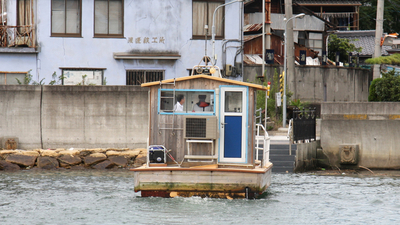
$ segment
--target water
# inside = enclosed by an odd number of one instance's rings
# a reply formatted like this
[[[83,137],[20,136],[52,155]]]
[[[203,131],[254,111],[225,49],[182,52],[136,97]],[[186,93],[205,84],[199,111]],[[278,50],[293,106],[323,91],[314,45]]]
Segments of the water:
[[[133,187],[133,173],[128,171],[51,171],[47,172],[23,171],[11,173],[5,172],[0,173],[0,224],[125,224],[282,224],[400,224],[400,179],[387,177],[355,177],[333,176],[319,176],[304,174],[273,174],[272,183],[265,198],[258,200],[237,200],[215,199],[194,197],[190,198],[141,198],[139,193],[135,193]]]

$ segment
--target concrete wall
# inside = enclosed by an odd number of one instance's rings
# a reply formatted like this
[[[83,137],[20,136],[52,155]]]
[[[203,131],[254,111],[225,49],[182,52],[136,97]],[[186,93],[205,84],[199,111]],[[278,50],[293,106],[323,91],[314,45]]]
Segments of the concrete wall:
[[[47,86],[3,85],[0,88],[0,137],[19,137],[19,149],[50,148],[129,148],[146,147],[146,142],[148,135],[148,92],[146,88],[131,86]]]
[[[124,38],[94,38],[94,0],[89,0],[82,1],[81,37],[51,37],[51,1],[34,1],[34,18],[36,26],[36,34],[38,54],[18,54],[20,60],[16,60],[14,56],[7,53],[0,53],[1,71],[27,71],[31,69],[35,80],[45,79],[46,85],[52,80],[51,76],[55,70],[59,76],[61,72],[60,67],[73,68],[105,68],[104,75],[109,85],[126,85],[126,70],[136,69],[141,70],[165,70],[165,78],[183,77],[189,74],[187,70],[198,64],[204,55],[205,47],[205,39],[197,40],[192,38],[192,1],[184,0],[167,1],[163,0],[124,0]],[[225,39],[231,39],[240,40],[242,35],[241,28],[241,3],[234,3],[223,8],[225,27]],[[144,54],[152,54],[175,53],[180,54],[181,58],[177,60],[156,60],[114,59],[112,54],[118,52],[126,52]],[[17,5],[16,0],[6,0],[8,25],[16,25]],[[234,58],[240,42],[230,42],[226,51],[226,63],[234,65]],[[218,58],[217,65],[222,68],[222,44],[225,40],[216,40],[215,47]],[[211,41],[207,42],[208,55],[211,56]],[[150,43],[143,43],[143,38],[150,38]],[[135,43],[137,38],[142,39],[141,43]],[[211,24],[209,24],[209,37],[211,34]],[[157,38],[157,43],[153,43],[153,37]],[[163,43],[159,42],[160,38],[165,39]],[[226,4],[234,0],[225,0]],[[236,61],[241,61],[240,54]]]
[[[289,73],[287,90],[293,93],[292,99],[299,99],[313,103],[330,102],[368,102],[369,86],[369,82],[372,78],[372,74],[370,70],[358,68],[330,67],[316,66],[295,66],[295,73],[292,77]],[[245,75],[243,81],[256,82],[257,78],[255,77],[262,75],[261,69],[261,65],[247,65],[245,68]],[[273,66],[266,66],[268,81],[272,81],[276,69],[280,75],[283,70],[283,66],[271,65]]]
[[[302,172],[315,169],[317,162],[317,149],[320,148],[320,144],[321,146],[320,140],[319,140],[307,143],[303,143],[297,144],[296,156],[295,163],[295,167],[294,171],[297,172]]]
[[[335,166],[342,167],[346,165],[340,165],[340,145],[347,144],[355,144],[359,146],[359,160],[358,164],[353,166],[364,166],[369,168],[390,169],[400,168],[400,103],[389,102],[375,103],[323,103],[321,110],[321,146],[330,163]]]

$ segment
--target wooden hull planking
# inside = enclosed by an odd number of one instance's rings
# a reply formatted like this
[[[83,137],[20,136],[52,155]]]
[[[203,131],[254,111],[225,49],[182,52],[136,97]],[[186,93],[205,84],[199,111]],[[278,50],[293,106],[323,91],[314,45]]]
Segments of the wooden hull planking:
[[[135,178],[134,187],[136,192],[140,191],[143,197],[155,196],[160,197],[170,197],[179,196],[186,197],[195,196],[225,198],[238,198],[251,197],[255,195],[259,195],[263,193],[271,183],[271,175],[272,163],[265,168],[247,169],[208,168],[164,168],[141,168],[133,169]]]

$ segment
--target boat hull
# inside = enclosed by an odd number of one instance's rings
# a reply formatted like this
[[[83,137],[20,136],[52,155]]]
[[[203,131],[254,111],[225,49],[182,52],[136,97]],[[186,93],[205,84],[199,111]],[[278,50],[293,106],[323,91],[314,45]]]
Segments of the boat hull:
[[[265,168],[247,169],[219,168],[177,168],[161,167],[157,168],[153,167],[145,168],[145,167],[134,169],[134,187],[136,192],[141,191],[142,197],[156,196],[161,197],[172,197],[179,196],[186,197],[195,196],[225,198],[253,198],[263,193],[271,185],[271,175],[272,163]]]

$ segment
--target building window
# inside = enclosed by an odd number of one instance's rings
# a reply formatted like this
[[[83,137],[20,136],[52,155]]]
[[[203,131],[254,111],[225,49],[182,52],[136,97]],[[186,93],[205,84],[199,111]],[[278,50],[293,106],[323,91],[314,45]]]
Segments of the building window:
[[[200,114],[215,115],[214,98],[214,90],[183,90],[175,89],[177,90],[169,89],[159,89],[159,102],[158,106],[159,106],[158,112],[161,114],[168,114],[172,113],[179,114]]]
[[[24,83],[24,79],[27,73],[25,72],[0,72],[0,85],[18,85],[20,81],[22,85]]]
[[[7,25],[7,14],[6,5],[6,1],[0,1],[0,25]],[[1,38],[1,33],[0,35],[0,40]]]
[[[94,68],[96,69],[91,68],[87,69],[77,68],[62,68],[62,84],[65,85],[103,85],[103,73],[104,69],[102,68]]]
[[[81,4],[82,6],[81,0],[52,0],[51,8],[52,12],[51,19],[51,32],[52,36],[71,37],[81,37]]]
[[[205,25],[208,25],[208,37],[211,38],[213,17],[214,10],[220,5],[224,4],[224,1],[216,0],[198,0],[193,2],[193,13],[192,17],[193,23],[192,33],[194,39],[204,39],[206,34]],[[216,38],[223,39],[224,35],[224,9],[222,8],[217,11],[215,18],[215,26]]]
[[[156,81],[160,81],[164,79],[164,71],[162,70],[127,70],[126,73],[126,85],[140,85],[143,83],[151,82]]]
[[[32,13],[31,6],[31,1],[29,0],[18,0],[17,7],[17,25],[20,26],[31,25],[32,23],[32,16],[31,11]]]
[[[123,21],[124,15],[123,0],[94,0],[94,37],[123,37]]]

